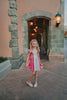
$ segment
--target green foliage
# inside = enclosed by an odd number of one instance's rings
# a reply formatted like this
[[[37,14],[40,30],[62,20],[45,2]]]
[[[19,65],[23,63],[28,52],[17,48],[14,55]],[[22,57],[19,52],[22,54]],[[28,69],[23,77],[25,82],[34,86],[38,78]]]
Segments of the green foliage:
[[[3,61],[9,60],[5,57],[0,57],[0,63],[5,62]]]
[[[64,38],[67,38],[67,36],[64,36]]]

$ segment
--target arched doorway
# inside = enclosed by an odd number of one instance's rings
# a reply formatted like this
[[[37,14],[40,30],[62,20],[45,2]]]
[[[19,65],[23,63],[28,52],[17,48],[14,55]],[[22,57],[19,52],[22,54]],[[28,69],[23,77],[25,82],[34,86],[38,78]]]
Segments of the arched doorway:
[[[37,20],[42,21],[42,20],[45,20],[45,23],[49,23],[47,25],[43,25],[43,27],[45,27],[46,28],[46,32],[48,30],[46,37],[47,36],[47,43],[45,42],[46,44],[49,44],[46,46],[46,51],[47,51],[47,49],[50,49],[50,44],[51,42],[50,41],[51,41],[51,31],[53,31],[51,30],[52,22],[51,21],[52,21],[52,19],[54,16],[53,13],[47,11],[33,11],[26,14],[25,14],[22,16],[22,47],[23,47],[23,51],[22,51],[24,56],[24,60],[26,58],[26,54],[27,54],[29,48],[29,42],[30,42],[29,40],[31,39],[29,39],[30,37],[28,36],[29,30],[30,29],[28,23],[29,23],[29,21],[31,21],[31,20],[35,20],[36,18]],[[39,38],[43,38],[41,37],[41,34],[39,34],[37,35],[37,38],[39,37]],[[40,46],[42,42],[39,43]],[[42,29],[43,32],[43,29]],[[40,40],[41,41],[41,39]],[[43,24],[43,23],[42,23]],[[47,28],[46,27],[47,27]],[[48,29],[49,28],[49,29]],[[45,30],[44,30],[45,31]],[[29,37],[29,38],[28,37]],[[42,49],[43,50],[43,49]]]
[[[28,24],[28,43],[31,43],[29,42],[33,39],[36,39],[38,41],[40,50],[40,58],[43,59],[48,59],[47,53],[48,45],[48,39],[49,25],[49,19],[45,17],[37,17],[39,18],[35,17],[31,19],[29,19]],[[28,46],[29,49],[29,44]]]

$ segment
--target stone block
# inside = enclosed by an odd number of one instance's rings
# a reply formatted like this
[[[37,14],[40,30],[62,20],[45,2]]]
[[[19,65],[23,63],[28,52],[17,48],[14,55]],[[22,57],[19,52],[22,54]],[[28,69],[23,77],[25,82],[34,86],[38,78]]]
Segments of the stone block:
[[[14,25],[9,25],[9,30],[10,32],[15,31],[19,30],[18,29],[17,25],[12,24]]]
[[[51,43],[56,44],[60,43],[64,43],[64,39],[51,39]]]
[[[16,1],[9,1],[9,4],[10,8],[14,8],[17,9],[17,5]]]
[[[60,48],[59,49],[60,53],[64,53],[64,48],[62,47]]]
[[[63,43],[64,45],[64,38],[60,40],[59,39],[59,43]]]
[[[56,35],[53,35],[52,33],[51,38],[52,39],[56,39]]]
[[[9,46],[12,47],[18,47],[18,40],[10,40],[10,42]]]
[[[51,47],[53,47],[53,48],[57,46],[57,42],[56,44],[53,40],[53,42],[51,42]]]
[[[17,16],[17,10],[15,9],[9,9],[8,11],[8,15],[11,16]]]
[[[11,32],[11,38],[14,39],[18,39],[18,32]]]
[[[18,24],[18,22],[17,17],[11,17],[11,23],[14,24]]]
[[[19,48],[12,48],[12,56],[14,57],[19,56]]]
[[[53,53],[64,53],[64,48],[62,47],[54,47],[50,49],[50,52]]]
[[[58,42],[57,47],[61,48],[64,47],[64,43],[59,43]]]
[[[51,49],[50,50],[51,53],[55,53],[59,51],[58,50],[57,47],[54,47]]]

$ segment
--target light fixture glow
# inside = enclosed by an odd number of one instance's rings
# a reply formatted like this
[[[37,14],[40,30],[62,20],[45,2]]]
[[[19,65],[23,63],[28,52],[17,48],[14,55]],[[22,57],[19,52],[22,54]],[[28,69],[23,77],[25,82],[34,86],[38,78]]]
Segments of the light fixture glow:
[[[35,34],[33,33],[30,35],[35,36]]]
[[[34,27],[37,29],[38,27],[39,26]]]
[[[55,17],[56,25],[56,27],[58,27],[61,21],[61,14],[57,13]]]
[[[37,31],[34,27],[34,31],[37,32]]]
[[[33,26],[33,22],[30,22],[30,25]]]

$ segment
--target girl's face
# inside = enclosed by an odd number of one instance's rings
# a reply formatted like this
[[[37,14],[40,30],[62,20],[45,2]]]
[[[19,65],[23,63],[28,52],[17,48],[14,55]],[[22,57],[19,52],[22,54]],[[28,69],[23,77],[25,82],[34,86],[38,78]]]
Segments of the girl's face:
[[[35,42],[32,42],[32,46],[35,47],[37,47],[38,46],[37,41],[33,41]]]

